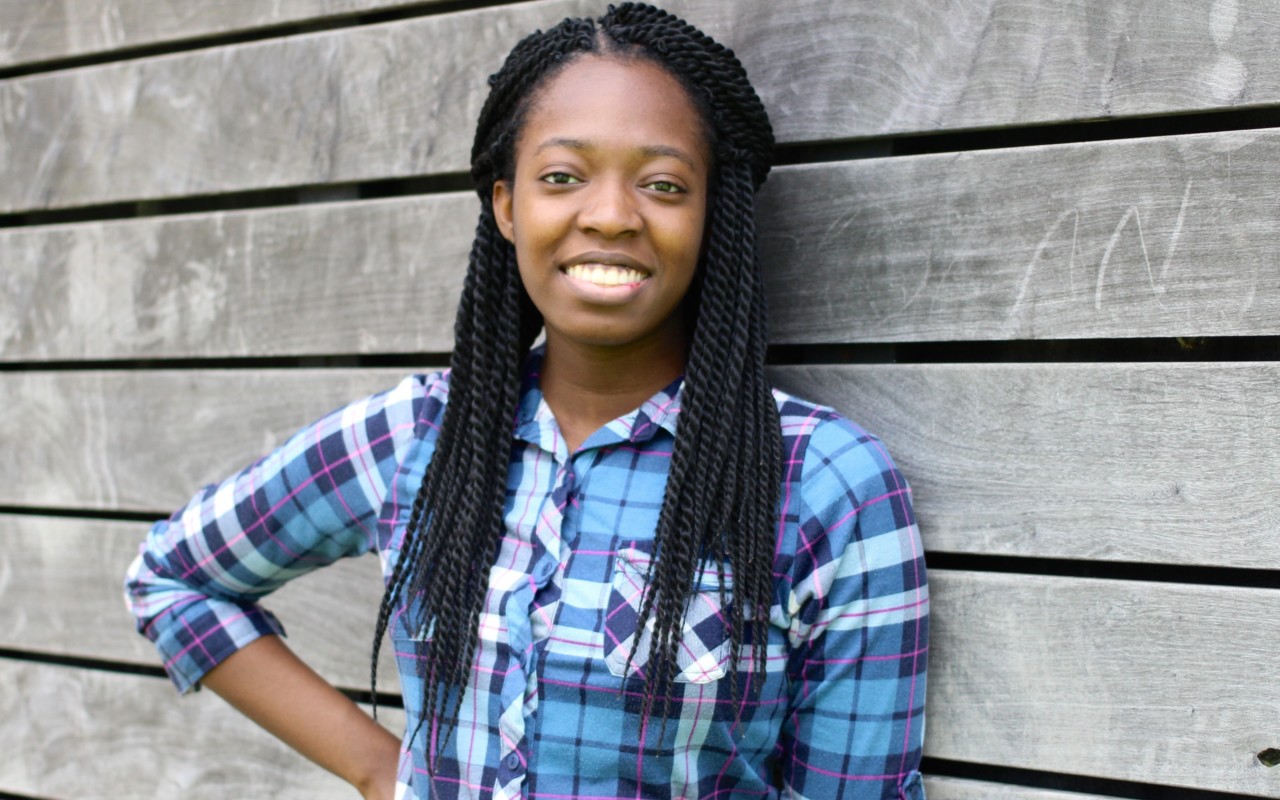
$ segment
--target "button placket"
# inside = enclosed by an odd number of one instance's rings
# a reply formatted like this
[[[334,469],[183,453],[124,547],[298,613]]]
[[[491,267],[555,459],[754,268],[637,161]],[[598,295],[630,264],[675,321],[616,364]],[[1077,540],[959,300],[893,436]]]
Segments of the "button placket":
[[[540,589],[544,588],[558,569],[558,562],[548,553],[543,556],[534,567],[532,576],[536,586]]]

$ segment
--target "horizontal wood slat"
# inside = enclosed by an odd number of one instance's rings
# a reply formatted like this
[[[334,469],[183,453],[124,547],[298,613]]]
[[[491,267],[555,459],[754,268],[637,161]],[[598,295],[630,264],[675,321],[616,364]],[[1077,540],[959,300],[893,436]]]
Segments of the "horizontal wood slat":
[[[1186,364],[875,365],[777,368],[772,375],[783,388],[834,406],[884,438],[912,484],[927,546],[935,551],[1259,568],[1280,568],[1279,512],[1273,499],[1280,490],[1280,460],[1272,440],[1280,425],[1280,364]],[[0,373],[0,437],[8,449],[0,464],[0,505],[165,510],[181,505],[200,485],[223,478],[283,441],[298,426],[361,395],[395,385],[401,370],[206,371]]]
[[[7,449],[0,475],[27,475],[9,488],[0,490],[0,504],[167,512],[186,502],[203,485],[223,479],[280,445],[299,427],[357,398],[394,386],[409,370],[304,370],[298,371],[204,370],[190,371],[59,373],[0,373],[0,433]]]
[[[926,776],[924,781],[928,800],[1106,800],[1105,796],[1082,793],[1046,790],[975,780],[944,777]]]
[[[293,752],[208,691],[180,700],[166,680],[0,659],[0,753],[0,791],[60,800],[84,797],[129,797],[137,800],[181,798],[274,798],[347,800],[356,794],[351,787]],[[393,709],[379,709],[379,721],[399,736],[405,727],[403,713]]]
[[[19,229],[0,233],[0,360],[55,360],[450,351],[453,322],[479,206],[474,195],[458,193],[417,198],[314,205],[293,208]]]
[[[934,551],[1280,569],[1280,511],[1273,500],[1280,489],[1280,460],[1271,441],[1280,423],[1280,365],[1268,363],[1212,364],[1113,364],[1006,364],[796,367],[778,368],[772,374],[781,386],[835,407],[883,438],[911,484],[927,547]]]
[[[1275,642],[1280,633],[1280,591],[1024,575],[969,573],[935,570],[930,573],[932,621],[926,754],[939,758],[1280,798],[1280,773],[1261,765],[1255,754],[1280,745],[1280,700],[1267,689],[1276,673]]]
[[[1280,245],[1280,129],[906,158],[879,159],[778,169],[761,197],[760,224],[775,343],[1258,335],[1280,335],[1280,275],[1271,262]],[[0,360],[19,361],[445,351],[451,349],[453,315],[479,206],[471,192],[0,231]]]
[[[146,535],[147,524],[0,514],[0,647],[49,655],[82,657],[133,664],[160,665],[159,655],[150,642],[137,633],[121,599],[124,574]],[[369,653],[383,584],[375,557],[341,561],[302,580],[294,580],[262,602],[285,625],[289,647],[333,684],[356,690],[369,689]],[[400,689],[392,652],[384,647],[380,657],[379,690],[395,693]]]
[[[316,21],[390,8],[429,4],[440,0],[289,0],[285,2],[209,2],[205,0],[170,0],[160,4],[145,0],[41,0],[37,2],[16,1],[0,4],[0,67],[34,64],[57,59],[95,55],[166,43]]]
[[[806,166],[784,170],[761,194],[762,243],[776,341],[790,343],[1191,336],[1275,335],[1280,332],[1280,272],[1274,268],[1280,239],[1280,130],[1269,130],[972,152]]]
[[[1280,797],[1280,779],[1256,760],[1255,754],[1275,745],[1277,700],[1258,688],[1274,670],[1273,641],[1280,631],[1280,593],[1267,590],[933,570],[933,622],[927,756],[1174,786],[1196,787],[1266,797]],[[151,741],[188,741],[176,733],[196,730],[186,711],[210,706],[178,701],[164,681],[67,671],[71,684],[57,692],[25,675],[62,669],[0,661],[1,701],[21,710],[6,709],[5,719],[22,719],[25,724],[0,726],[5,752],[51,752],[51,738],[60,737],[63,750],[74,747],[78,737],[97,733],[85,725],[115,723],[120,750],[147,749]],[[66,696],[80,711],[33,710],[32,694],[49,703]],[[0,786],[11,791],[31,790],[28,786],[6,776]],[[139,683],[139,689],[98,689],[117,680]],[[192,768],[178,753],[164,763]],[[134,706],[101,708],[103,702],[127,704],[135,696]],[[196,742],[199,753],[211,744]]]
[[[582,0],[548,1],[430,17],[11,80],[0,87],[0,212],[463,171],[485,80],[520,35],[570,14],[599,13],[599,4]],[[1280,18],[1259,11],[1239,20],[1235,4],[1199,2],[1170,7],[1159,0],[1083,0],[1074,3],[1016,0],[944,5],[914,0],[886,15],[880,3],[837,0],[778,3],[767,0],[675,0],[668,5],[738,49],[773,116],[781,142],[801,142],[1252,106],[1280,102],[1280,66],[1273,57]]]

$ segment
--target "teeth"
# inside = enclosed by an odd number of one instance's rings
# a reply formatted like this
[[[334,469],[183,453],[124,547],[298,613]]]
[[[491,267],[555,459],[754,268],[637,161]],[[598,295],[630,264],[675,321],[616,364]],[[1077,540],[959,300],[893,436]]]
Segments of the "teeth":
[[[573,278],[601,286],[613,286],[638,283],[645,279],[644,273],[634,269],[614,265],[592,264],[577,264],[565,268],[565,273]]]

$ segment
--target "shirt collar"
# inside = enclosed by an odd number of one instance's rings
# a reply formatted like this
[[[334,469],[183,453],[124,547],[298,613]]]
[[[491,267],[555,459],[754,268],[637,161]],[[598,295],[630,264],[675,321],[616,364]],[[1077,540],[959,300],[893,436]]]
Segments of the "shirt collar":
[[[610,422],[590,436],[582,445],[582,449],[610,446],[626,442],[641,443],[652,439],[660,429],[675,437],[680,408],[681,391],[684,379],[681,375],[647,400],[638,408]],[[544,344],[532,349],[522,371],[521,396],[514,424],[514,436],[554,453],[562,446],[558,427],[540,389],[540,373],[545,353]]]

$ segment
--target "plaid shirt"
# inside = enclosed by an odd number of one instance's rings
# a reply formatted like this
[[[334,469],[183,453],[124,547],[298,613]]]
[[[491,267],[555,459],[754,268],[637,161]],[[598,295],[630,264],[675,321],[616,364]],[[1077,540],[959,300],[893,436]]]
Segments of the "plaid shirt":
[[[531,359],[515,427],[506,506],[506,533],[491,573],[473,673],[460,710],[460,720],[433,777],[425,771],[426,728],[410,743],[420,715],[421,681],[414,668],[421,637],[397,617],[392,632],[408,720],[396,797],[571,798],[924,798],[918,770],[923,736],[928,599],[922,553],[907,486],[878,440],[828,409],[775,392],[781,414],[786,472],[781,496],[766,674],[754,673],[749,652],[741,660],[737,707],[731,699],[728,645],[715,569],[707,570],[688,612],[671,719],[644,721],[638,713],[647,655],[644,641],[625,675],[680,409],[679,382],[600,430],[570,455],[537,386],[537,357]],[[448,371],[406,379],[393,389],[343,408],[296,434],[281,449],[219,485],[209,487],[152,532],[127,577],[127,595],[140,630],[155,642],[178,689],[188,691],[218,662],[260,635],[284,631],[256,601],[286,581],[342,557],[377,551],[389,575],[418,485],[431,457],[448,395]]]

